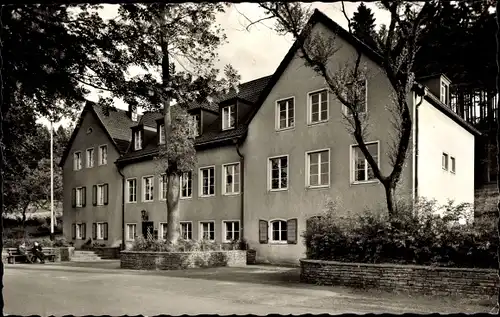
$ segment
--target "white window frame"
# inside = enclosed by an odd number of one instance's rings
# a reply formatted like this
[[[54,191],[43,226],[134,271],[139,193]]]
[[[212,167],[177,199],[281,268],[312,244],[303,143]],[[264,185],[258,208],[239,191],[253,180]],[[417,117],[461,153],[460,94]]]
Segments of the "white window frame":
[[[274,222],[281,221],[286,223],[287,225],[287,221],[286,219],[276,218],[277,219],[273,219],[269,220],[268,225],[268,231],[269,243],[272,244],[287,244],[288,239],[282,240],[274,240],[273,237],[273,229],[272,225]],[[280,239],[281,237],[281,226],[280,224]],[[285,231],[286,231],[288,236],[288,226],[287,228]]]
[[[180,221],[179,227],[180,229],[180,237],[184,239],[183,235],[182,226],[184,224],[189,224],[191,227],[191,231],[190,229],[191,234],[191,238],[187,238],[184,240],[192,240],[193,238],[193,222],[191,221]]]
[[[126,187],[127,203],[137,203],[137,178],[133,177],[135,178],[128,178],[126,181]],[[135,186],[134,194],[135,200],[133,201],[130,200],[130,185],[129,181],[132,181],[130,180],[135,180],[135,183],[134,188]]]
[[[136,130],[135,132],[134,130],[134,150],[141,150],[142,148],[142,134],[140,130]]]
[[[443,104],[448,105],[449,103],[449,97],[450,93],[449,91],[450,85],[446,81],[441,78],[440,81],[440,100]]]
[[[378,179],[376,178],[370,180],[360,181],[356,181],[355,172],[355,166],[356,162],[354,160],[355,156],[354,155],[354,148],[358,147],[360,145],[356,144],[351,144],[350,147],[349,155],[350,165],[349,163],[350,169],[350,181],[351,185],[360,184],[374,183],[378,182]],[[377,144],[377,164],[380,168],[380,142],[381,141],[377,140],[375,141],[365,142],[365,145],[368,146],[373,144]],[[368,169],[368,163],[365,157],[365,174],[367,173]]]
[[[75,234],[75,238],[78,239],[82,239],[83,223],[76,223],[75,230],[76,231]]]
[[[142,177],[142,202],[150,202],[154,201],[154,175],[148,175]],[[151,184],[151,191],[150,189],[152,199],[147,200],[146,197],[146,180],[147,178],[151,178],[152,179]]]
[[[232,229],[233,234],[232,235],[234,239],[234,223],[238,223],[238,240],[241,240],[241,224],[240,220],[222,220],[221,240],[224,243],[230,243],[235,240],[228,240],[226,239],[227,233],[226,223],[233,223],[232,227],[233,231]]]
[[[305,152],[305,159],[306,181],[305,183],[307,188],[325,188],[330,187],[331,179],[331,152],[330,148],[323,148],[325,149],[321,149],[309,151]],[[328,180],[327,184],[315,185],[311,185],[310,182],[310,155],[313,154],[320,153],[323,152],[327,152],[328,154]],[[321,163],[324,163],[320,161],[318,167],[319,183],[321,180]]]
[[[73,154],[73,169],[74,171],[78,171],[82,169],[82,151],[75,151]],[[79,155],[79,159],[77,159],[77,155]]]
[[[158,190],[159,188],[158,196],[160,201],[166,201],[167,194],[169,194],[166,191],[166,187],[163,187],[166,185],[166,181],[164,184],[163,179],[163,177],[166,176],[166,173],[161,173],[159,177],[159,183]],[[165,191],[165,197],[163,197],[163,191]],[[168,178],[167,181],[168,183]]]
[[[222,107],[222,112],[221,110],[222,116],[222,130],[227,130],[234,129],[236,125],[236,113],[235,108],[236,110],[236,105],[232,104],[234,105],[230,105]],[[230,123],[231,123],[230,119],[232,115],[234,115],[234,119],[231,126]]]
[[[365,84],[365,111],[358,113],[361,115],[363,115],[367,113],[368,111],[368,80],[366,79],[364,80]],[[342,110],[344,114],[344,115],[349,117],[353,115],[351,114],[350,114],[347,107],[343,104],[341,104],[342,106]]]
[[[450,170],[449,169],[449,157],[450,157],[448,153],[446,152],[442,152],[442,169],[446,171]]]
[[[158,233],[158,240],[163,240],[163,241],[167,240],[163,238],[164,232],[163,225],[166,225],[168,229],[168,223],[166,222],[159,222]]]
[[[288,96],[290,97],[283,98],[276,100],[275,105],[275,127],[276,131],[282,131],[292,129],[295,127],[296,119],[296,103],[295,96]],[[286,122],[287,126],[283,128],[280,128],[280,114],[279,103],[283,101],[290,100],[290,98],[293,102],[293,124],[292,124],[288,126],[289,112],[290,107],[288,105],[287,107],[286,118]]]
[[[165,144],[165,137],[164,128],[164,124],[160,124],[162,125],[159,125],[159,132],[158,130],[159,138],[159,144]]]
[[[195,129],[194,133],[193,133],[195,137],[196,137],[200,136],[201,130],[201,113],[199,114],[192,115],[192,120],[194,121]]]
[[[98,160],[98,164],[99,166],[103,165],[107,165],[107,161],[108,151],[107,144],[104,144],[99,146],[98,155],[99,155]],[[104,161],[102,157],[103,152],[103,148],[107,149],[106,150],[106,158]]]
[[[126,226],[126,241],[134,241],[137,234],[137,224],[135,223],[127,223]],[[130,227],[132,227],[134,228],[134,232],[133,239],[130,239]]]
[[[87,148],[85,152],[86,154],[86,168],[93,168],[95,164],[94,163],[94,157],[95,159],[94,152],[94,148]],[[89,159],[89,153],[91,153],[91,159]]]
[[[211,165],[213,166],[208,166],[200,167],[199,170],[199,197],[205,198],[206,197],[214,197],[216,194],[216,178],[215,180],[216,170],[215,165]],[[209,168],[213,168],[213,175],[214,185],[213,183],[214,193],[212,194],[204,195],[203,192],[203,173],[202,171],[206,169],[211,169]],[[210,185],[209,183],[209,187],[210,189]]]
[[[214,238],[213,240],[207,239],[205,240],[210,241],[215,241],[216,234],[215,225],[215,221],[211,220],[208,220],[204,221],[199,221],[199,240],[203,240],[203,224],[208,223],[212,223],[213,225]]]
[[[267,173],[268,191],[287,191],[290,185],[290,176],[289,172],[290,168],[290,159],[288,154],[282,154],[284,155],[280,155],[269,157],[267,159]],[[287,184],[286,188],[281,188],[273,189],[272,186],[272,160],[275,159],[279,158],[283,158],[284,157],[288,158],[287,159]],[[281,164],[280,166],[280,177],[281,175]],[[281,185],[281,176],[280,178],[280,187]]]
[[[96,187],[97,187],[96,194],[96,205],[99,206],[103,206],[104,204],[104,198],[105,194],[104,192],[105,184],[103,183],[101,184],[97,184]]]
[[[100,225],[104,228],[105,222],[97,222],[96,225],[96,240],[104,240],[104,233],[103,233],[102,237],[100,234],[100,230],[99,229]],[[104,229],[102,230],[104,231]]]
[[[454,156],[450,156],[450,172],[454,174],[456,173],[456,158]]]
[[[82,204],[83,200],[83,186],[79,186],[81,187],[76,187],[75,192],[75,207],[80,208],[84,207],[83,206]]]
[[[329,112],[330,104],[330,90],[327,88],[324,88],[316,90],[307,93],[308,99],[308,125],[313,125],[322,123],[327,122],[329,121],[329,117],[330,111]],[[312,95],[314,95],[315,94],[319,94],[319,103],[318,107],[319,112],[318,117],[319,121],[313,121],[312,118]],[[326,93],[326,119],[321,119],[321,115],[322,111],[321,106],[322,102],[321,97],[321,92],[322,92],[325,91]]]
[[[240,162],[233,162],[231,163],[223,164],[221,173],[222,175],[222,191],[223,195],[237,195],[240,193],[241,183],[241,169]],[[226,172],[226,167],[229,167],[227,166],[238,166],[238,176],[239,174],[238,190],[234,192],[234,170],[235,168],[233,167],[233,175],[232,192],[226,192],[226,181],[227,177]]]
[[[180,176],[180,198],[183,199],[188,199],[192,198],[193,194],[193,173],[191,172],[185,172]],[[189,175],[189,173],[191,174],[190,180],[189,177],[187,181],[189,186],[189,180],[191,181],[191,191],[189,196],[184,196],[183,193],[183,186],[184,180],[186,175]]]

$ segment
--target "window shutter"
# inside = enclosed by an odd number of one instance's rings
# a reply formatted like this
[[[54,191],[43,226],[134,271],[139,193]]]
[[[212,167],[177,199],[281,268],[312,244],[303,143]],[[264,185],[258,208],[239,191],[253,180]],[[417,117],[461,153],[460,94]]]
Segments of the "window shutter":
[[[76,225],[74,222],[72,225],[72,239],[75,240],[76,238]]]
[[[98,224],[94,223],[92,225],[92,239],[95,240],[97,239],[97,225]]]
[[[261,244],[265,244],[268,243],[268,221],[264,220],[259,220],[259,241]]]
[[[86,223],[83,223],[82,226],[82,235],[81,233],[82,240],[85,240],[86,238]]]
[[[108,205],[108,188],[109,188],[108,184],[104,184],[104,205]]]
[[[86,187],[82,187],[82,207],[85,207],[86,205]]]
[[[104,223],[104,235],[103,239],[106,240],[108,240],[108,223],[106,223],[108,222]]]
[[[93,185],[92,198],[92,202],[93,206],[96,206],[97,204],[97,185]]]
[[[287,243],[290,244],[297,244],[297,218],[295,218],[287,220]]]
[[[72,202],[72,207],[75,208],[76,206],[76,188],[74,188],[73,187],[71,196]]]

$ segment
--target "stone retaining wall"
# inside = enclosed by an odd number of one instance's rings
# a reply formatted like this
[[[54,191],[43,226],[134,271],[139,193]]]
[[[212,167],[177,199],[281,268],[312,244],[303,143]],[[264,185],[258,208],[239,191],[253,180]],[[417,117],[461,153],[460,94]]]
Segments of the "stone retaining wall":
[[[246,251],[236,250],[230,251],[207,251],[185,252],[160,252],[138,251],[121,251],[120,258],[121,268],[127,269],[148,270],[168,270],[207,267],[238,266],[246,266]]]
[[[498,279],[496,270],[488,269],[449,268],[439,267],[404,265],[380,264],[346,263],[330,261],[311,260],[301,259],[301,273],[300,278],[302,282],[327,285],[339,285],[351,287],[370,288],[377,288],[382,290],[393,291],[413,292],[436,295],[458,295],[470,298],[485,299],[497,295]]]

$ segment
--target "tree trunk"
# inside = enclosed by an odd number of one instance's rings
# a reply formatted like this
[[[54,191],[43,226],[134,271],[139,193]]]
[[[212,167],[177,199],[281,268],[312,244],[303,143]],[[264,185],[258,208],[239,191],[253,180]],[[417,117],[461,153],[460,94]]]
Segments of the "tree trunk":
[[[394,190],[391,185],[384,185],[386,197],[386,201],[388,210],[389,219],[393,219],[394,215],[395,215],[394,204]]]
[[[178,240],[180,236],[180,213],[179,204],[180,182],[180,176],[172,173],[167,174],[168,179],[167,188],[167,212],[168,210],[167,219],[167,242],[173,245],[177,244]]]
[[[22,222],[23,236],[25,240],[26,238],[26,213],[29,206],[29,203],[25,205],[22,210]]]

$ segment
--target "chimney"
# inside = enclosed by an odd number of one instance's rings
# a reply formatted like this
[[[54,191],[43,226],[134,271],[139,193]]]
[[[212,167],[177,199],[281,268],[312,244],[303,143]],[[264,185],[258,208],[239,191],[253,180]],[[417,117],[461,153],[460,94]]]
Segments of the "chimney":
[[[137,110],[135,106],[129,105],[128,104],[128,109],[127,113],[130,118],[133,122],[137,122]]]

